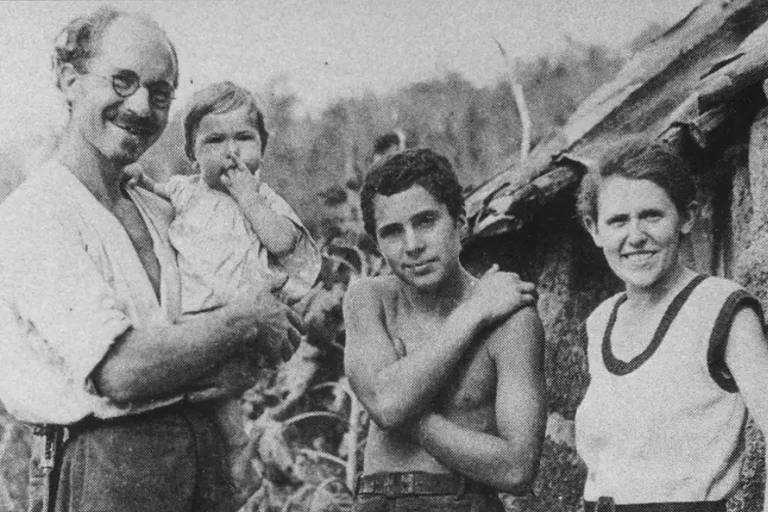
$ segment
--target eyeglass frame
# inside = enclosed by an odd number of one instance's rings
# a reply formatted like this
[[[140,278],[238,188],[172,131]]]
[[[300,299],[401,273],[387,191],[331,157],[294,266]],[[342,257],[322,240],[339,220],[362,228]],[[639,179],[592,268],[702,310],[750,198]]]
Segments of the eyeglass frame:
[[[139,75],[133,71],[129,70],[122,70],[111,75],[103,75],[91,72],[87,72],[86,74],[109,81],[115,94],[122,98],[128,98],[137,92],[139,88],[145,87],[149,94],[149,102],[152,107],[164,110],[169,109],[171,104],[175,98],[175,87],[168,82],[162,81],[150,84],[142,84]],[[163,87],[168,86],[168,96],[167,103],[162,101],[158,104],[156,93],[163,93],[163,91],[158,91],[157,86]],[[117,83],[121,80],[126,83],[127,87],[122,87]]]

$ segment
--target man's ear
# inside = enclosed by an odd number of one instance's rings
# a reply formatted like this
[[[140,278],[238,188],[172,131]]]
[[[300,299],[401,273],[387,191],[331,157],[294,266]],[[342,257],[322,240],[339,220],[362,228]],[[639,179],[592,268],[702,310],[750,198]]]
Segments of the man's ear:
[[[76,71],[71,63],[64,63],[57,69],[57,81],[59,89],[62,91],[66,99],[67,103],[71,105],[77,94],[77,87],[80,74]]]
[[[593,241],[597,247],[602,247],[602,243],[601,238],[598,231],[597,222],[591,217],[586,215],[582,217],[582,222],[587,231],[590,235],[592,237]]]
[[[692,201],[681,213],[681,223],[680,230],[681,234],[686,235],[690,234],[693,228],[695,223],[695,219],[698,211],[699,206],[696,201]]]

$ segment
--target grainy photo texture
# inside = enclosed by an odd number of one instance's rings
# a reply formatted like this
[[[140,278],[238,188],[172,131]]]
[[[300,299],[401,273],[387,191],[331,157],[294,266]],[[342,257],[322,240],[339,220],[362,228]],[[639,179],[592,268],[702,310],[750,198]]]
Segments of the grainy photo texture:
[[[275,511],[756,512],[765,510],[764,430],[768,428],[768,362],[764,310],[768,302],[768,0],[618,0],[148,1],[9,1],[0,4],[0,511],[269,512]]]

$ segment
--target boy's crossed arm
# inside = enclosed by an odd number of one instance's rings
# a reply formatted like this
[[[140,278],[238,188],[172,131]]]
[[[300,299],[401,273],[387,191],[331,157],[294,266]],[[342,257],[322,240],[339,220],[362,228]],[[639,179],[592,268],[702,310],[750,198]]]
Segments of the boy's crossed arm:
[[[367,410],[373,420],[383,429],[399,427],[426,409],[445,382],[464,351],[470,345],[475,329],[474,323],[461,312],[452,315],[441,330],[428,339],[423,339],[418,348],[403,357],[393,342],[383,322],[383,312],[378,290],[372,281],[364,280],[351,285],[344,299],[344,314],[347,336],[345,355],[345,369],[355,393]]]
[[[526,308],[518,312],[496,329],[490,350],[497,373],[495,408],[496,432],[482,432],[460,424],[443,414],[429,410],[414,422],[411,435],[425,450],[450,469],[503,491],[522,496],[528,491],[536,475],[546,426],[546,409],[544,375],[544,336],[541,322],[533,308]]]
[[[522,307],[534,304],[532,286],[509,273],[501,272],[494,266],[476,284],[471,298],[458,307],[448,317],[442,327],[433,336],[421,340],[419,347],[404,357],[399,354],[383,322],[383,313],[380,294],[384,292],[376,287],[373,280],[358,281],[350,287],[344,300],[344,316],[347,333],[345,356],[346,373],[355,392],[375,422],[383,429],[399,427],[426,410],[450,376],[465,350],[474,342],[480,329],[507,317]]]

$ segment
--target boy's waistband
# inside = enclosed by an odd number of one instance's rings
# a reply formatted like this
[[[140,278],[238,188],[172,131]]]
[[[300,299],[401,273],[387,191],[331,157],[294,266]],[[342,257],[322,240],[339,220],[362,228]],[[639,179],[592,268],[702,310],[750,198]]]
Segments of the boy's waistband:
[[[356,494],[381,495],[387,496],[406,495],[453,495],[474,494],[497,494],[496,490],[487,485],[472,480],[460,475],[449,473],[403,472],[392,473],[388,472],[359,476],[356,487]]]

